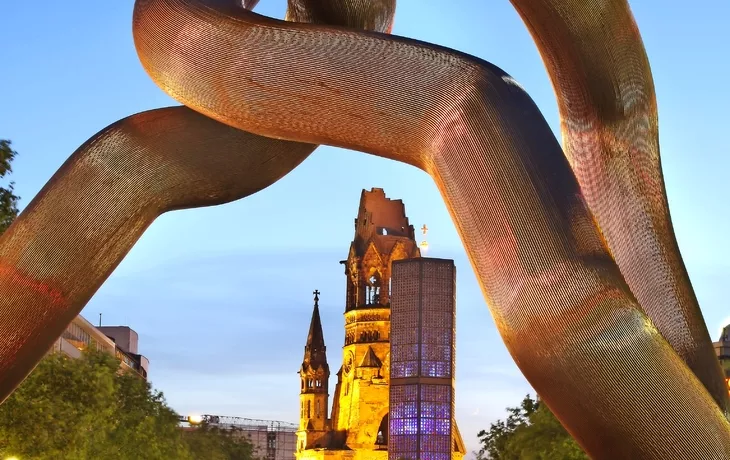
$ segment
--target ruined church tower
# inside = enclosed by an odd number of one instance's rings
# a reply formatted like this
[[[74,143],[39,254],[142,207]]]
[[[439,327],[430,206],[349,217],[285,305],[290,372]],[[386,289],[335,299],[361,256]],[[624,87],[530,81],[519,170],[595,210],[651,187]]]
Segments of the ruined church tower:
[[[413,228],[406,215],[402,200],[389,200],[382,189],[375,188],[370,191],[362,191],[358,215],[355,221],[355,234],[344,265],[346,288],[344,319],[345,325],[345,341],[343,349],[343,362],[334,397],[333,412],[333,429],[341,434],[342,440],[349,448],[367,451],[385,449],[387,445],[390,348],[390,274],[392,261],[420,256]]]
[[[382,189],[374,188],[369,191],[363,190],[355,226],[355,234],[346,260],[340,262],[344,265],[346,291],[344,306],[345,341],[342,351],[343,363],[337,374],[337,383],[334,391],[331,415],[324,423],[326,433],[321,433],[322,426],[302,412],[296,456],[298,460],[342,459],[363,460],[387,460],[390,362],[390,289],[391,265],[393,261],[421,257],[413,226],[409,223],[402,200],[389,200]],[[305,395],[306,383],[303,379],[302,396],[302,411],[307,409],[307,402],[327,393],[326,387],[316,393],[317,387]],[[321,331],[318,308],[316,304],[306,346],[312,341],[313,329]],[[463,442],[458,434],[453,459],[461,459],[464,453]],[[317,360],[326,367],[326,358],[322,357]],[[320,349],[324,350],[324,338]]]

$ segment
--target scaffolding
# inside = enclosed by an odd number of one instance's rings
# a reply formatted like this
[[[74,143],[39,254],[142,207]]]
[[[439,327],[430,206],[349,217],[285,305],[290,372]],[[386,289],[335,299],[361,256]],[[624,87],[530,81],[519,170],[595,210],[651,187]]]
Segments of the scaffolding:
[[[255,419],[241,417],[213,415],[206,414],[199,417],[192,423],[192,418],[181,416],[179,421],[195,424],[203,424],[231,432],[235,436],[246,436],[255,449],[255,455],[266,460],[291,460],[295,458],[297,425],[289,422]]]

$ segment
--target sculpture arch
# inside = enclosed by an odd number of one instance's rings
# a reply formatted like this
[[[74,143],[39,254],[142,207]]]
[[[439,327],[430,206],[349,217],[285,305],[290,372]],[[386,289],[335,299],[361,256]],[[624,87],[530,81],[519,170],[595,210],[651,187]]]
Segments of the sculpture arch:
[[[222,203],[257,192],[293,169],[320,143],[358,150],[415,165],[433,176],[460,233],[504,341],[521,370],[566,427],[594,458],[729,459],[730,427],[726,418],[727,394],[671,228],[658,159],[656,104],[649,65],[635,24],[625,0],[512,0],[536,39],[559,98],[567,159],[533,102],[507,73],[488,63],[451,50],[411,40],[339,28],[279,22],[250,13],[232,0],[137,0],[134,17],[135,42],[143,65],[158,85],[187,106],[142,113],[113,124],[82,145],[0,240],[0,398],[8,395],[156,217],[169,210]],[[205,41],[183,40],[197,32],[210,31]]]

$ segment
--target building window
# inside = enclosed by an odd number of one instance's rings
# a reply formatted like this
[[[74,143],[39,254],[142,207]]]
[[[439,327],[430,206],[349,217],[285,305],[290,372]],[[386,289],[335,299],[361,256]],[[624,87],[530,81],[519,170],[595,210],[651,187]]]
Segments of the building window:
[[[307,417],[308,419],[311,418],[311,401],[307,401],[307,408],[306,413],[307,411]]]
[[[71,323],[63,333],[61,336],[77,348],[80,349],[86,348],[87,346],[91,345],[92,341],[90,334],[74,323]]]
[[[368,285],[366,288],[366,304],[371,305],[378,305],[380,302],[380,290],[381,282],[379,274],[376,271],[375,275],[371,276],[368,280]]]
[[[317,400],[315,406],[315,414],[316,418],[320,418],[320,402],[321,401]]]
[[[388,442],[388,429],[389,423],[388,414],[386,414],[381,421],[378,432],[376,438],[376,445],[387,446]]]

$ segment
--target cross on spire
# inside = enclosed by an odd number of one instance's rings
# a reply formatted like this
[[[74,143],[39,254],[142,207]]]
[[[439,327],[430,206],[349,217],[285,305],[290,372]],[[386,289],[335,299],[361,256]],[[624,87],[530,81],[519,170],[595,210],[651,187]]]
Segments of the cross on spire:
[[[315,305],[318,305],[319,296],[320,292],[319,290],[316,290],[313,292],[314,296]]]
[[[427,251],[429,246],[427,241],[426,240],[426,236],[428,229],[427,225],[425,224],[421,227],[422,233],[423,231],[424,238],[419,245],[419,246],[423,252]]]

